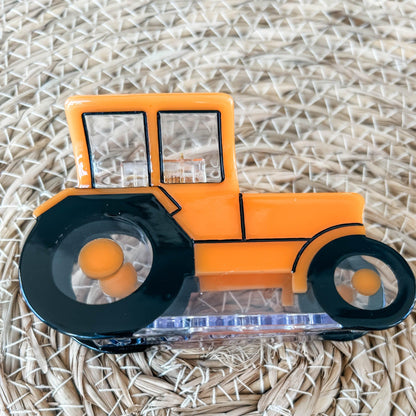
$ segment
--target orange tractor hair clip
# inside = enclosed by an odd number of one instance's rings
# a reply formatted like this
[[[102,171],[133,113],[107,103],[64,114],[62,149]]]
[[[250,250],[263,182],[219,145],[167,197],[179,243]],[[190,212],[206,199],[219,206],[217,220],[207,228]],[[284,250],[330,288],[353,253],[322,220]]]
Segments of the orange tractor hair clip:
[[[402,321],[412,309],[415,297],[415,279],[406,261],[393,249],[366,236],[362,219],[364,202],[360,195],[347,193],[275,194],[240,194],[235,167],[233,101],[225,94],[158,94],[73,97],[66,102],[66,113],[76,161],[79,187],[60,192],[35,210],[36,222],[21,253],[20,274],[22,292],[29,306],[40,319],[60,331],[71,335],[84,345],[105,352],[138,351],[149,345],[165,342],[192,344],[217,339],[249,338],[253,336],[312,337],[342,340],[354,339],[369,330],[388,328]]]

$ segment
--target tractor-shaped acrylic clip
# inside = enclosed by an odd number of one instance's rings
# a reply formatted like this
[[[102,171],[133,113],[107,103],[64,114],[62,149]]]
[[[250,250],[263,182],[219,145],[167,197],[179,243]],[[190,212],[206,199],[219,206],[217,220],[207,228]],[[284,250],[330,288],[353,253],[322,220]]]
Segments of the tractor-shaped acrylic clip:
[[[36,223],[23,248],[20,265],[21,286],[26,301],[37,316],[51,326],[74,337],[84,345],[106,352],[134,351],[161,342],[186,342],[258,336],[309,336],[345,340],[359,336],[369,330],[391,327],[405,318],[412,308],[415,296],[415,279],[406,261],[390,247],[366,237],[362,221],[364,202],[360,195],[349,193],[312,193],[306,194],[240,193],[235,166],[233,102],[229,95],[214,94],[158,94],[73,97],[67,101],[66,111],[77,167],[79,187],[62,191],[35,210]]]

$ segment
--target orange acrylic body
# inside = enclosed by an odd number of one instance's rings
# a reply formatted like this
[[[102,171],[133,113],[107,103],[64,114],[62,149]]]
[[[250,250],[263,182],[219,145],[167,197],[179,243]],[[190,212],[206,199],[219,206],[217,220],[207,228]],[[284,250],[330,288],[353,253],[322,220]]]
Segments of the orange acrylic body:
[[[227,94],[166,94],[83,96],[70,98],[66,104],[66,113],[75,155],[79,186],[61,191],[35,210],[36,221],[24,244],[20,258],[19,275],[22,293],[31,310],[45,323],[73,337],[84,345],[102,352],[120,353],[142,351],[150,345],[168,342],[200,343],[208,340],[239,339],[250,336],[319,337],[323,339],[352,340],[368,331],[389,328],[401,322],[412,310],[416,294],[415,278],[405,259],[393,249],[382,243],[366,237],[363,222],[364,199],[355,193],[243,193],[239,190],[235,160],[233,100]]]
[[[63,191],[37,209],[34,214],[38,216],[69,195],[86,195],[120,193],[152,193],[194,241],[195,274],[199,277],[201,290],[206,291],[264,288],[283,288],[283,303],[290,304],[294,293],[304,293],[307,289],[307,269],[315,253],[332,239],[354,234],[364,234],[362,219],[364,204],[363,198],[357,194],[343,193],[311,194],[240,194],[235,164],[233,100],[227,94],[212,93],[208,94],[157,94],[101,96],[82,96],[69,99],[66,104],[66,111],[77,167],[79,188]],[[149,185],[144,187],[97,189],[93,187],[93,174],[83,114],[96,113],[120,113],[125,112],[143,112],[146,116],[149,158],[151,165]],[[220,115],[220,152],[224,179],[217,183],[164,183],[161,174],[161,153],[158,126],[158,114],[164,111],[217,111]]]

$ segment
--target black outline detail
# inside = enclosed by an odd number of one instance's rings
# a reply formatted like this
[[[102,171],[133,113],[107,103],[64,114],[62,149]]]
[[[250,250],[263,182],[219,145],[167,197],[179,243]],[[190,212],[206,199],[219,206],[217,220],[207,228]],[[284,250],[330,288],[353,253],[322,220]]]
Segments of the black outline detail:
[[[246,241],[246,234],[245,223],[244,204],[243,199],[243,195],[240,191],[239,196],[239,200],[240,218],[241,228],[242,236],[242,240],[245,241]]]
[[[143,118],[145,139],[146,157],[148,176],[148,187],[152,186],[151,181],[151,164],[149,143],[148,130],[147,115],[145,111],[122,111],[118,112],[88,112],[82,113],[82,122],[88,151],[88,155],[90,163],[91,182],[92,188],[99,189],[105,189],[120,188],[124,189],[135,188],[133,187],[104,187],[96,188],[95,183],[94,166],[92,162],[92,154],[90,145],[90,141],[88,131],[86,124],[85,116],[94,115],[113,115],[136,114],[142,114]]]
[[[292,272],[296,272],[296,268],[301,256],[310,243],[320,236],[326,233],[335,229],[340,228],[351,226],[365,226],[361,223],[343,223],[345,224],[341,224],[329,227],[319,232],[312,237],[307,240],[309,240],[299,251],[295,259],[294,263],[292,267]]]
[[[93,188],[95,188],[95,181],[94,170],[92,160],[92,154],[89,137],[85,119],[84,114],[90,114],[88,113],[83,113],[82,116],[82,121],[84,132],[87,148],[88,153],[88,157],[90,165],[91,186]],[[78,163],[77,159],[75,163]]]
[[[292,270],[294,272],[301,255],[309,244],[318,237],[323,234],[334,229],[350,226],[363,226],[363,224],[357,223],[347,223],[329,227],[326,229],[316,234],[312,237],[306,237],[284,238],[261,238],[247,239],[245,236],[245,225],[244,228],[244,237],[241,239],[226,239],[222,240],[218,239],[200,240],[194,240],[195,244],[218,243],[224,243],[247,242],[268,242],[301,241],[305,241],[306,243],[299,251],[295,260]],[[240,202],[240,216],[242,207]]]
[[[316,299],[325,312],[346,329],[369,330],[379,330],[388,328],[396,325],[404,319],[411,311],[415,302],[416,284],[414,276],[408,264],[400,254],[388,246],[378,241],[370,239],[362,235],[349,235],[333,240],[319,250],[313,259],[308,271],[308,279]],[[355,255],[367,255],[379,259],[389,266],[396,278],[398,291],[395,299],[389,306],[376,310],[367,310],[354,307],[343,299],[338,292],[334,280],[334,272],[339,263],[346,258]]]
[[[162,140],[160,117],[160,114],[193,113],[217,113],[218,146],[220,167],[221,181],[209,182],[186,183],[180,185],[205,184],[215,184],[224,182],[225,176],[223,158],[222,133],[221,116],[221,112],[217,110],[183,110],[171,111],[166,110],[164,111],[158,111],[157,114],[158,143],[159,149],[160,182],[162,184],[170,185],[172,184],[164,182],[163,173],[163,163]],[[179,184],[177,183],[171,183],[174,184]]]
[[[290,241],[307,241],[310,239],[308,238],[262,238],[264,239],[259,238],[259,239],[235,239],[213,240],[194,240],[195,244],[219,243],[225,243],[246,242],[279,242]]]
[[[177,208],[177,209],[169,214],[172,216],[173,216],[177,214],[182,208],[182,206],[161,186],[157,186],[163,193]]]

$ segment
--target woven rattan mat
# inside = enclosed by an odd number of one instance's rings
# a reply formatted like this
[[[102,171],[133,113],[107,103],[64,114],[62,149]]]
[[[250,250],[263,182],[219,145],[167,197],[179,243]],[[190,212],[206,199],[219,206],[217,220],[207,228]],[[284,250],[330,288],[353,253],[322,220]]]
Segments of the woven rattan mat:
[[[366,197],[365,221],[370,236],[392,245],[416,266],[416,172],[415,117],[416,95],[416,3],[408,1],[283,1],[279,2],[203,1],[9,1],[1,1],[0,100],[0,254],[1,346],[0,369],[1,415],[281,415],[408,415],[416,413],[416,340],[414,315],[392,330],[372,333],[354,342],[275,343],[254,341],[248,346],[220,347],[206,351],[153,348],[145,353],[115,356],[101,355],[88,350],[39,322],[28,310],[19,292],[18,263],[22,242],[33,223],[30,214],[37,205],[65,187],[76,186],[74,163],[63,107],[66,97],[76,94],[213,91],[231,92],[235,100],[237,159],[241,188],[246,191],[357,191]]]

